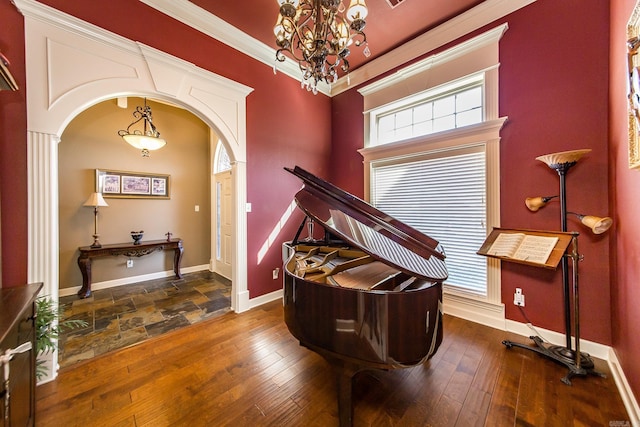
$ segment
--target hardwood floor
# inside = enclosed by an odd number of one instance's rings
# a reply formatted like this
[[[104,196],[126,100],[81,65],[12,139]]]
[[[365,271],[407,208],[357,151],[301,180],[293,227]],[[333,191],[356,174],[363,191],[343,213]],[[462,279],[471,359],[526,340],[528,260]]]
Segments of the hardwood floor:
[[[230,313],[63,369],[56,380],[38,387],[36,425],[45,426],[333,426],[338,426],[335,382],[329,366],[320,356],[300,346],[288,331],[283,321],[282,304],[277,301],[241,314]],[[523,343],[529,339],[445,315],[443,343],[434,357],[423,365],[399,370],[362,372],[355,377],[353,392],[354,426],[590,426],[631,425],[605,361],[596,360],[596,369],[606,374],[606,378],[592,376],[574,378],[572,387],[559,381],[567,373],[565,368],[532,352],[517,348],[507,349],[500,343],[504,338]]]

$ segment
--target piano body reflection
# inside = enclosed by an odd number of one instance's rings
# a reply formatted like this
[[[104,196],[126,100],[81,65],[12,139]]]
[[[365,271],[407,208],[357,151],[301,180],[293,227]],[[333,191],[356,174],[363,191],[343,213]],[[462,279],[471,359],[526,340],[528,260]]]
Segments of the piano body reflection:
[[[353,377],[357,372],[368,369],[394,369],[421,364],[433,355],[442,341],[442,283],[447,277],[444,252],[438,242],[380,211],[358,198],[300,168],[284,168],[302,180],[305,184],[295,197],[297,205],[306,215],[293,241],[284,244],[284,314],[287,327],[300,344],[321,355],[331,364],[337,375],[340,426],[352,425],[351,385]],[[312,227],[306,240],[299,240],[306,221],[322,225],[325,231],[325,238],[319,241],[313,237]]]

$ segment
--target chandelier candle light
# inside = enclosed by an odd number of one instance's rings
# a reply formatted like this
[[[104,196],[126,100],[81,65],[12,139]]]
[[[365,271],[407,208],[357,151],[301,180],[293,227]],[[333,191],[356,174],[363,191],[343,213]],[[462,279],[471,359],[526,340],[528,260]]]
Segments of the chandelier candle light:
[[[352,0],[346,10],[342,0],[276,0],[280,6],[279,13],[274,30],[277,45],[276,60],[283,63],[286,59],[285,52],[297,61],[302,72],[302,87],[317,94],[317,86],[320,81],[330,85],[338,80],[337,67],[347,74],[349,70],[349,63],[346,58],[350,54],[349,45],[353,43],[358,47],[366,43],[366,36],[363,31],[368,10],[364,0]],[[363,52],[367,58],[371,53],[366,46]]]
[[[142,151],[142,157],[150,157],[150,150],[156,150],[166,146],[166,141],[160,137],[160,133],[153,123],[151,108],[147,106],[146,97],[144,103],[144,107],[138,106],[133,113],[134,121],[128,126],[126,130],[121,130],[117,132],[126,142]],[[142,131],[138,129],[132,129],[132,126],[143,120],[143,127]]]

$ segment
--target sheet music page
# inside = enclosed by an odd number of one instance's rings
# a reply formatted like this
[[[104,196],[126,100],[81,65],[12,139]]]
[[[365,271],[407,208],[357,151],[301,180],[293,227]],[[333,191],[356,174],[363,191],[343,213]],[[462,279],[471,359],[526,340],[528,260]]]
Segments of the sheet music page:
[[[526,235],[512,258],[536,263],[545,264],[549,257],[558,240],[558,237],[551,237],[531,235]]]
[[[525,234],[519,233],[500,233],[495,240],[487,252],[491,255],[498,256],[509,257],[513,257],[521,243],[525,237]]]

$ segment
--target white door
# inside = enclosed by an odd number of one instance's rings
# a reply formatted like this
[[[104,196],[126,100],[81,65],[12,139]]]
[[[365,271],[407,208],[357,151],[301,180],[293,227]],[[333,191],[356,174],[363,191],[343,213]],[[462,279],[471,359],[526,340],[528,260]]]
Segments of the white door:
[[[215,272],[230,280],[232,275],[232,189],[231,170],[226,171],[215,174],[216,198],[215,208],[216,210],[216,255]]]

